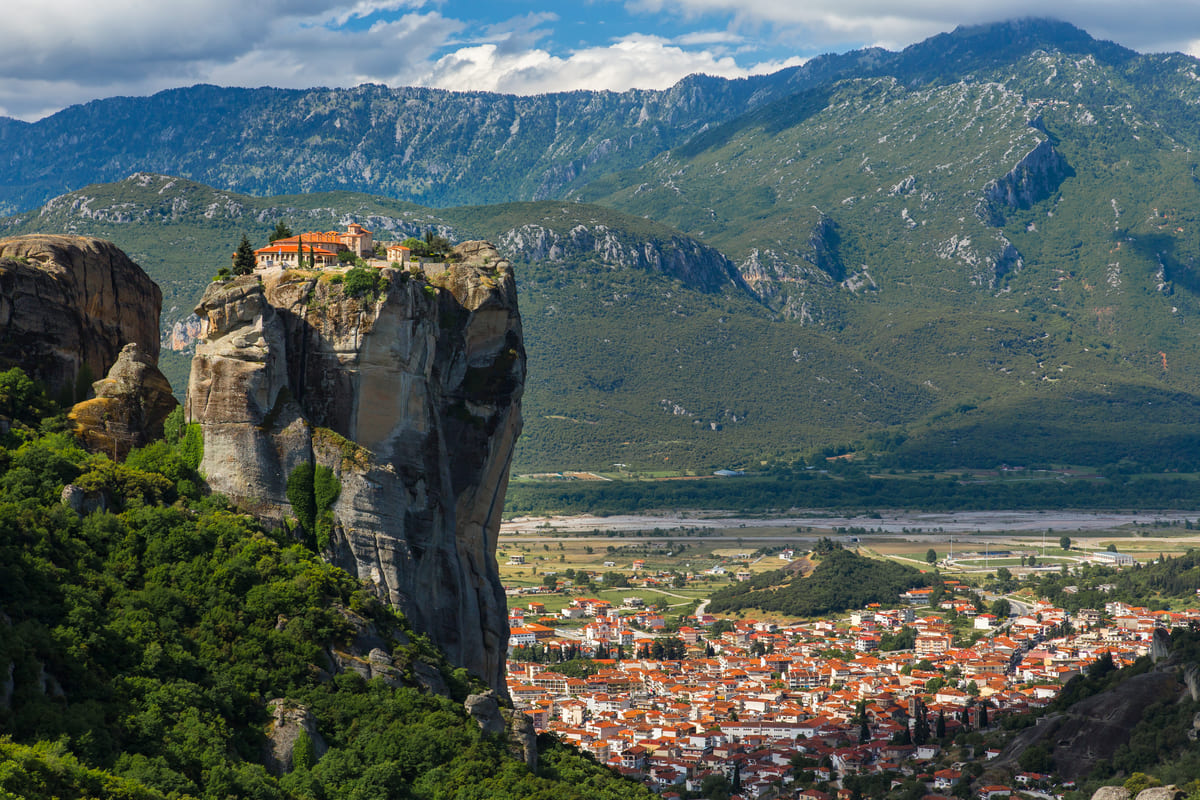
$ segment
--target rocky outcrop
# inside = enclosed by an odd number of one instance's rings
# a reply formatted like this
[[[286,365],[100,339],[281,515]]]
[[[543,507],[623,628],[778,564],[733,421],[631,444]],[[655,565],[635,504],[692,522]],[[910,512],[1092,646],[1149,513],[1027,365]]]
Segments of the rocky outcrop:
[[[68,414],[76,435],[90,451],[107,454],[115,461],[123,460],[132,448],[143,446],[162,437],[164,420],[178,405],[167,379],[158,369],[153,359],[136,343],[128,343],[105,378],[92,384],[94,397],[76,404]]]
[[[179,352],[187,350],[194,346],[201,333],[201,321],[195,314],[191,314],[184,319],[176,321],[162,337],[162,346],[174,351]]]
[[[1019,160],[1009,172],[1001,178],[989,182],[984,188],[984,199],[977,211],[981,219],[996,227],[1004,226],[1007,212],[1018,209],[1026,209],[1052,195],[1066,178],[1074,174],[1070,165],[1049,139],[1044,139],[1032,150]]]
[[[484,733],[498,735],[505,732],[507,726],[500,712],[500,705],[493,691],[480,694],[473,694],[468,696],[464,703],[464,709],[475,721]]]
[[[210,485],[259,517],[277,524],[302,517],[288,500],[288,479],[301,464],[329,470],[341,487],[326,514],[320,545],[327,557],[376,588],[379,595],[403,611],[417,631],[428,633],[452,663],[468,668],[504,695],[503,666],[507,642],[507,611],[494,553],[513,447],[521,428],[520,399],[524,383],[525,356],[512,267],[490,244],[468,241],[455,249],[457,260],[419,276],[386,268],[355,297],[332,274],[292,271],[240,277],[210,285],[197,310],[204,329],[193,361],[186,408],[188,419],[201,423],[205,447],[201,468]]]
[[[1093,795],[1091,800],[1130,800],[1131,796],[1129,790],[1122,786],[1106,786],[1098,789]]]
[[[268,702],[268,709],[272,717],[267,730],[267,740],[264,747],[264,764],[272,774],[279,775],[293,770],[296,766],[294,757],[296,746],[303,734],[307,736],[312,748],[311,756],[317,760],[327,752],[328,746],[318,730],[315,718],[307,707],[282,699],[275,699]]]
[[[536,771],[538,762],[537,741],[536,730],[532,720],[527,714],[502,707],[494,691],[489,690],[483,693],[469,695],[464,702],[464,709],[485,734],[504,737],[510,754],[515,758],[524,762],[531,770]]]
[[[1188,794],[1173,784],[1168,786],[1152,787],[1143,790],[1138,793],[1135,800],[1182,800]]]
[[[538,764],[537,735],[533,720],[525,712],[513,711],[507,721],[507,728],[509,747],[509,751],[514,757],[522,760],[529,769],[536,771]]]
[[[590,224],[576,223],[566,230],[532,223],[508,230],[498,238],[498,246],[507,255],[515,259],[531,262],[562,262],[566,260],[593,257],[607,267],[638,269],[660,273],[680,280],[691,288],[707,292],[717,292],[729,286],[746,288],[735,265],[717,250],[686,236],[640,237],[598,222]]]
[[[1149,672],[1129,678],[1110,690],[1087,698],[1071,706],[1067,711],[1049,715],[1016,736],[997,760],[996,765],[1014,767],[1021,752],[1040,742],[1050,748],[1056,765],[1056,772],[1069,780],[1078,780],[1087,776],[1096,765],[1111,760],[1118,749],[1129,741],[1131,732],[1151,706],[1160,701],[1178,700],[1186,689],[1177,677],[1177,666],[1168,659]]]
[[[56,235],[29,235],[0,240],[0,368],[19,366],[58,395],[74,395],[77,384],[84,390],[94,380],[107,374],[125,345],[136,342],[152,361],[158,362],[161,291],[140,268],[112,243],[88,237]]]

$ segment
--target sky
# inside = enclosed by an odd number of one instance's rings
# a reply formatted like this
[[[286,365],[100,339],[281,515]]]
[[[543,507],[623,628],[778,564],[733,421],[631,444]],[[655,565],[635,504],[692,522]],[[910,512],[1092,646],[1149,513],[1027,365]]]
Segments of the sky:
[[[230,86],[347,87],[365,83],[528,94],[585,89],[665,88],[696,72],[732,78],[775,71],[821,54],[878,45],[895,50],[954,27],[1028,16],[1052,16],[1141,52],[1180,51],[1200,56],[1200,1],[1160,0],[1151,5],[1122,0],[658,0],[341,0],[3,0],[5,37],[0,53],[0,115],[32,122],[73,104],[120,95],[148,95],[165,89],[202,83]]]

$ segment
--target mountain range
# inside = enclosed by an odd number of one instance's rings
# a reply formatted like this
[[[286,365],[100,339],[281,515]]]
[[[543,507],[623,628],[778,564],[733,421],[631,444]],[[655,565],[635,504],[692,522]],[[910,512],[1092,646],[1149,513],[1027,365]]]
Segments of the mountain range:
[[[349,90],[189,89],[88,103],[32,124],[0,119],[0,153],[8,166],[0,182],[1,233],[62,230],[104,236],[128,251],[164,289],[164,326],[187,344],[187,314],[243,233],[262,241],[278,219],[302,229],[327,229],[357,219],[385,240],[433,230],[452,239],[487,238],[515,263],[530,362],[518,470],[545,471],[624,464],[640,469],[746,466],[855,451],[888,466],[951,467],[1067,463],[1143,469],[1191,469],[1198,442],[1197,257],[1200,61],[1180,54],[1141,55],[1057,21],[1026,20],[955,30],[895,53],[872,49],[814,59],[801,67],[739,81],[694,76],[666,91],[586,92],[524,97],[365,86]]]

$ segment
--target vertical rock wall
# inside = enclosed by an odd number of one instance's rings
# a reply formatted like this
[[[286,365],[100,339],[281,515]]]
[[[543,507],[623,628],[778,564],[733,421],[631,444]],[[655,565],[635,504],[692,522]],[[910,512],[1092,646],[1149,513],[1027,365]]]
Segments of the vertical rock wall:
[[[0,370],[16,365],[44,383],[55,394],[73,392],[82,373],[84,390],[107,374],[125,345],[135,342],[152,363],[156,363],[159,350],[159,321],[162,293],[137,264],[111,242],[89,237],[60,235],[32,235],[0,239]]]
[[[488,243],[468,242],[455,249],[462,260],[418,275],[391,269],[379,270],[380,292],[351,297],[332,272],[288,271],[241,277],[211,285],[196,311],[204,327],[192,367],[187,403],[188,418],[202,424],[205,452],[201,468],[212,487],[268,521],[296,517],[287,497],[288,476],[302,463],[330,468],[341,484],[324,555],[377,588],[380,595],[403,610],[417,630],[427,632],[449,657],[504,693],[503,667],[507,641],[507,610],[494,554],[513,448],[521,428],[520,399],[524,383],[525,357],[512,268]]]

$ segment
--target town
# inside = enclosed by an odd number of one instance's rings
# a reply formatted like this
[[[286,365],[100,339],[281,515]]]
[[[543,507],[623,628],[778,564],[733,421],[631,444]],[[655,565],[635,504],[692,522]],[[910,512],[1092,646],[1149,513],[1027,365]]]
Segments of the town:
[[[965,584],[947,579],[942,597],[932,599],[930,589],[914,589],[896,598],[894,609],[875,604],[841,618],[790,624],[718,617],[703,612],[704,603],[671,634],[662,634],[664,615],[632,596],[619,608],[607,601],[578,595],[555,615],[547,615],[545,603],[528,594],[512,609],[508,687],[517,707],[531,715],[538,730],[551,733],[670,798],[724,788],[725,796],[852,800],[864,785],[886,792],[907,782],[921,789],[915,796],[997,798],[1028,790],[1058,795],[1075,787],[1042,770],[1014,767],[1009,782],[969,787],[1002,752],[986,744],[986,735],[1007,718],[1047,707],[1070,679],[1098,663],[1118,668],[1152,652],[1156,632],[1200,623],[1200,610],[1154,612],[1120,602],[1070,613],[1046,601],[1003,603],[1012,610],[1006,617],[980,610]],[[948,619],[969,617],[973,644],[957,646]],[[951,761],[940,743],[957,742],[958,761]],[[557,628],[565,620],[583,620],[585,627]],[[883,642],[904,644],[903,650],[881,650]]]

